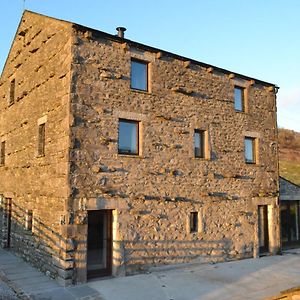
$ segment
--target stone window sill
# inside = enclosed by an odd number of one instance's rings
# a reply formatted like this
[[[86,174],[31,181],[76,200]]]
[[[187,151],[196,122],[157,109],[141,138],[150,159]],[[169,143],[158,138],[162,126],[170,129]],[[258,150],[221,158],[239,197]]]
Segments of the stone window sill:
[[[150,91],[147,91],[135,89],[131,88],[131,92],[139,93],[148,95],[151,94]]]
[[[200,157],[193,157],[193,159],[201,161],[210,161],[211,159],[210,158]]]
[[[118,153],[117,155],[118,159],[119,157],[122,158],[128,158],[143,159],[144,157],[145,156],[138,155],[128,154],[124,154]]]
[[[235,111],[236,113],[247,114],[247,111],[243,110],[242,111],[238,110],[235,109]]]
[[[199,230],[195,232],[188,232],[188,234],[192,237],[200,237],[198,236],[202,237],[204,234],[204,232],[200,230]]]
[[[259,164],[255,162],[245,162],[246,165],[251,166],[259,166]]]

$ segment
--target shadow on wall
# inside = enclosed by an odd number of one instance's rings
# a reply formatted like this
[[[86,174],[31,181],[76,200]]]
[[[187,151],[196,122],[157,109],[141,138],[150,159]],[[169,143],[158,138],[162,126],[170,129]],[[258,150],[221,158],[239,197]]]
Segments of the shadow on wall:
[[[193,241],[189,240],[147,240],[131,242],[133,241],[119,241],[114,243],[119,244],[115,252],[118,256],[124,257],[124,263],[126,267],[126,274],[130,274],[147,270],[151,267],[169,264],[175,264],[191,262],[203,263],[208,261],[213,262],[223,261],[227,258],[229,258],[229,253],[232,244],[230,240],[226,239],[221,240],[208,241],[198,240]],[[115,263],[119,264],[121,260],[114,257],[113,259]],[[123,249],[123,253],[119,253],[122,251]]]
[[[46,273],[53,278],[57,277],[67,269],[73,269],[74,265],[74,247],[71,245],[69,240],[62,237],[58,232],[58,228],[51,228],[43,223],[37,216],[33,215],[31,211],[25,210],[19,206],[9,198],[2,198],[0,209],[0,214],[1,230],[0,234],[1,246],[4,248],[8,248],[17,253],[26,261],[31,263],[40,270]],[[72,273],[67,276],[72,278]]]
[[[117,240],[112,241],[113,246],[112,253],[112,264],[115,271],[112,275],[131,275],[139,273],[147,272],[150,268],[158,266],[179,264],[184,263],[195,263],[218,262],[230,260],[230,252],[232,249],[232,242],[227,239],[222,240],[207,241],[195,240],[141,240],[131,241],[125,240],[121,241]],[[76,250],[76,257],[85,257],[86,253],[85,251],[86,245],[84,241],[79,241],[78,248],[82,250]],[[77,268],[77,272],[81,273],[85,271],[86,262],[81,260],[76,260]],[[243,258],[252,256],[252,253],[244,253]]]
[[[2,247],[9,247],[14,251],[21,255],[23,259],[31,263],[36,267],[50,276],[54,278],[58,277],[63,280],[73,283],[77,281],[77,276],[78,272],[86,272],[86,261],[87,247],[86,240],[65,239],[59,232],[60,228],[58,224],[52,228],[46,225],[35,215],[30,221],[30,215],[28,218],[28,211],[23,209],[14,203],[9,199],[3,199],[0,211],[0,220],[2,223],[0,235]],[[228,239],[216,240],[137,240],[133,241],[125,240],[112,240],[113,247],[111,256],[113,268],[117,270],[114,275],[124,274],[125,275],[140,273],[149,270],[150,267],[191,262],[195,263],[216,262],[227,260],[232,258],[232,241]],[[240,255],[240,259],[252,256],[252,253],[245,252]],[[239,258],[235,254],[234,258]]]

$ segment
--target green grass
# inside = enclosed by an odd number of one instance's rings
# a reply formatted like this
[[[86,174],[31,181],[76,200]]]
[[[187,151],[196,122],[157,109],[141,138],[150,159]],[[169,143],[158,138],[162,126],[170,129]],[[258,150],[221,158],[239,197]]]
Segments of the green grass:
[[[282,161],[280,161],[279,166],[280,176],[281,176],[299,185],[300,185],[300,162]]]

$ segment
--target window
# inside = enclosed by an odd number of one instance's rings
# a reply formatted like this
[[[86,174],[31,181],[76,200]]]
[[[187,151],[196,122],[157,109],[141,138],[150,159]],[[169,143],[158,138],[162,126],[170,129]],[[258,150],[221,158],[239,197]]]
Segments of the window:
[[[139,153],[139,122],[136,121],[120,119],[119,122],[119,127],[118,148],[118,153],[122,154],[133,155],[138,155]]]
[[[198,232],[198,212],[191,212],[190,215],[190,233],[193,233]]]
[[[245,137],[244,143],[245,149],[245,162],[248,163],[256,163],[256,149],[255,151],[256,145],[256,139],[251,137]]]
[[[195,130],[194,133],[194,151],[195,157],[200,158],[205,158],[205,131],[201,130]]]
[[[136,60],[132,60],[131,63],[131,88],[134,89],[144,91],[148,91],[148,63]]]
[[[26,210],[25,228],[26,230],[30,231],[32,230],[32,226],[33,214],[32,210]]]
[[[39,129],[38,134],[38,156],[44,156],[45,154],[45,123],[41,124],[40,124],[38,128]]]
[[[9,99],[9,105],[12,105],[14,103],[15,99],[15,79],[14,79],[10,82],[10,86]]]
[[[4,165],[5,163],[5,141],[3,141],[1,142],[0,157],[0,165]]]
[[[242,87],[235,86],[234,91],[234,106],[236,111],[241,111],[239,112],[245,111],[245,89]]]

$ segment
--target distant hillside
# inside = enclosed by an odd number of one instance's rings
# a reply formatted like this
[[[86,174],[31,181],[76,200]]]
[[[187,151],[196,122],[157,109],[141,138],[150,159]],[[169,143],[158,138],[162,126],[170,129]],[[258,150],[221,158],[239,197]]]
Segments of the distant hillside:
[[[280,175],[290,180],[295,183],[300,184],[300,133],[295,131],[281,128],[279,130],[279,161]]]

